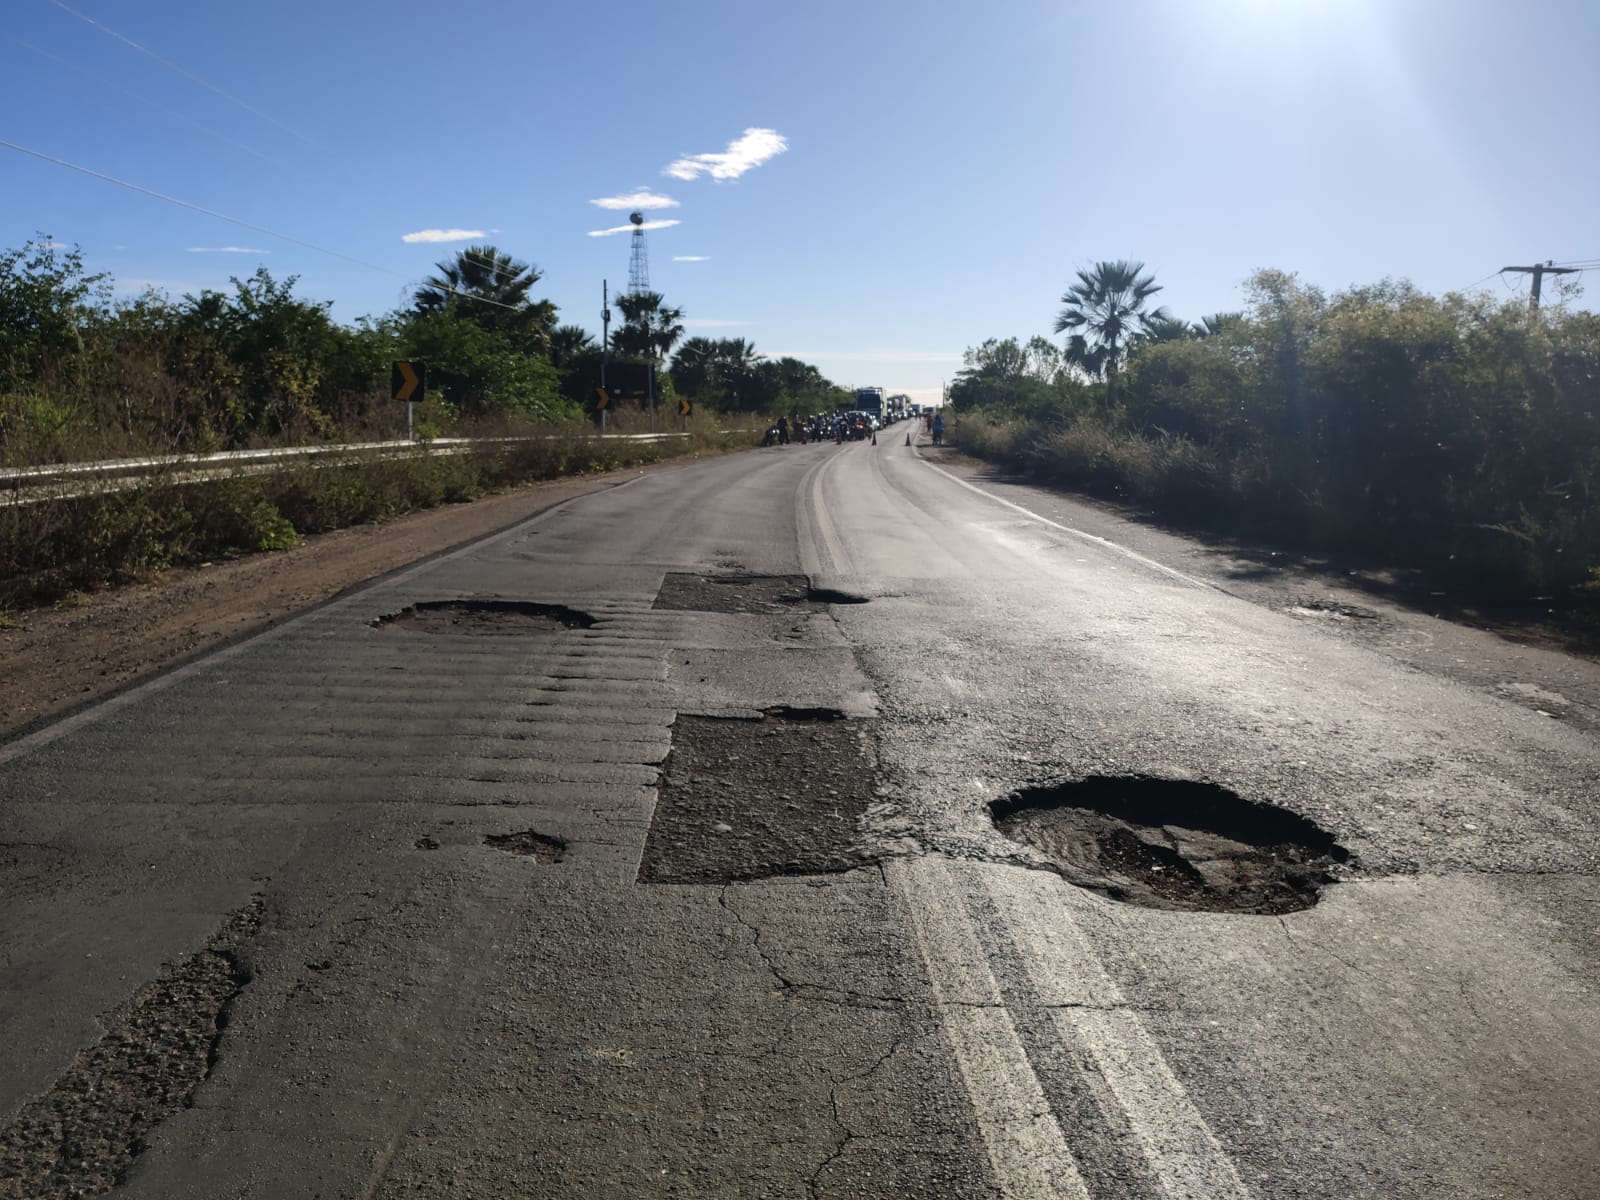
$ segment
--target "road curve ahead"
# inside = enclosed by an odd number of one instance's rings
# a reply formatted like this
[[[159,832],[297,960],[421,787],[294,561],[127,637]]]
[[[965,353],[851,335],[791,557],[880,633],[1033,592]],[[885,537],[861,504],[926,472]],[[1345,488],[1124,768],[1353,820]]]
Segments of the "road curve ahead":
[[[1417,671],[1315,619],[1249,604],[1199,577],[990,496],[919,457],[896,428],[872,444],[771,447],[655,474],[550,510],[505,533],[402,572],[0,747],[0,1196],[255,1197],[1069,1197],[1090,1200],[1592,1197],[1600,1192],[1599,759],[1592,736],[1516,703]]]

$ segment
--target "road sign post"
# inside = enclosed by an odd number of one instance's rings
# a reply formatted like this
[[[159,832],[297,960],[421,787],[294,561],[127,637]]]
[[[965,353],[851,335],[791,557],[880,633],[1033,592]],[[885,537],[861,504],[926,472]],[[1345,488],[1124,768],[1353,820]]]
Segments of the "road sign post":
[[[604,435],[606,427],[607,410],[610,402],[610,397],[604,385],[596,388],[596,408],[600,416],[601,433]]]
[[[393,363],[391,374],[391,399],[405,402],[407,427],[406,436],[408,441],[414,440],[413,419],[413,401],[425,392],[426,364],[420,360],[400,360]]]

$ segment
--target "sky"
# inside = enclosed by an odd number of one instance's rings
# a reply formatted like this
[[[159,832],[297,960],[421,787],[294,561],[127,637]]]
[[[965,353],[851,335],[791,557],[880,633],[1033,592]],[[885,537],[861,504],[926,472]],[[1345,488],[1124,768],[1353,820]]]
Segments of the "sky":
[[[1105,258],[1143,261],[1164,287],[1158,299],[1182,318],[1243,307],[1242,283],[1256,268],[1279,267],[1330,290],[1397,277],[1434,292],[1476,286],[1525,295],[1528,277],[1495,275],[1501,265],[1600,260],[1600,5],[1590,0],[816,0],[798,6],[704,0],[598,6],[537,0],[278,0],[7,0],[0,24],[0,139],[259,227],[254,230],[0,146],[0,240],[13,248],[39,233],[81,246],[90,268],[112,273],[124,295],[151,285],[178,297],[265,268],[347,321],[401,307],[438,260],[487,241],[544,272],[536,292],[559,304],[562,319],[599,332],[602,281],[627,286],[629,239],[629,204],[650,204],[650,284],[686,313],[689,335],[745,337],[766,355],[796,354],[845,386],[879,386],[931,403],[960,367],[962,352],[989,337],[1048,335],[1075,271]]]

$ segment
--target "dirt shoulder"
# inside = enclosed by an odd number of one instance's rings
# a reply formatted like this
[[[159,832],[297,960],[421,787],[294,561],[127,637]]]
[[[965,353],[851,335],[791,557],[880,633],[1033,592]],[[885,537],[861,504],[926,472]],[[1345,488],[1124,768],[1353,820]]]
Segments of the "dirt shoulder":
[[[643,468],[539,483],[465,503],[411,513],[388,522],[351,527],[309,538],[292,550],[253,555],[165,573],[149,582],[81,596],[76,602],[8,615],[9,627],[0,627],[0,739],[221,644],[265,627],[374,577],[506,528],[563,501],[619,485],[643,473],[674,469],[691,460],[674,460]]]
[[[1486,691],[1547,717],[1590,731],[1600,731],[1600,660],[1581,651],[1561,629],[1521,614],[1512,620],[1475,608],[1468,599],[1432,590],[1402,570],[1340,563],[1163,527],[1131,509],[1020,480],[950,447],[933,448],[923,435],[917,450],[925,460],[989,493],[1074,530],[1118,544],[1233,595],[1405,663],[1412,668]]]

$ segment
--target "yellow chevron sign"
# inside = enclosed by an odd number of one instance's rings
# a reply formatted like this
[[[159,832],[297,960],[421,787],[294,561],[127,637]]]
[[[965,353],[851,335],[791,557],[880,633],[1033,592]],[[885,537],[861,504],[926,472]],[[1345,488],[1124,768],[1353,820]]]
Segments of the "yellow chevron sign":
[[[398,401],[409,401],[420,398],[417,393],[422,389],[426,371],[425,364],[419,361],[408,361],[402,360],[394,362],[391,375],[391,389],[392,399]]]

